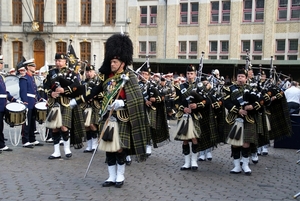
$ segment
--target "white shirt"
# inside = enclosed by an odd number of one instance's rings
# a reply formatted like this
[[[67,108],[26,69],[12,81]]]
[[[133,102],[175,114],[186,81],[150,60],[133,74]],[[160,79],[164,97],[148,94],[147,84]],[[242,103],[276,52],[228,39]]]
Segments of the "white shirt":
[[[285,93],[284,91],[287,101],[288,102],[294,102],[300,104],[300,89],[294,86],[291,86],[291,87],[285,90]]]

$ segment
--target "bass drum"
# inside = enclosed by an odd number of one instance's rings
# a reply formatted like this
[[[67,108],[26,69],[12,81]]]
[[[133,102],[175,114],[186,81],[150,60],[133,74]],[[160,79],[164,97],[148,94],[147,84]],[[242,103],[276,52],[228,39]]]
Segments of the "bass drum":
[[[19,84],[19,78],[17,76],[13,75],[9,75],[5,77],[5,81],[6,89],[14,98],[18,99],[20,98],[19,91],[20,91]]]

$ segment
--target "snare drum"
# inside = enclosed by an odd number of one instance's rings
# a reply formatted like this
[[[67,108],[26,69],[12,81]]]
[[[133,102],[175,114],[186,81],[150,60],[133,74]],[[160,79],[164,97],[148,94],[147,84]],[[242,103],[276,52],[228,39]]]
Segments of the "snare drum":
[[[9,127],[12,127],[24,124],[26,120],[26,107],[24,104],[18,103],[13,102],[6,105],[5,118],[5,122],[11,126]]]
[[[47,115],[47,109],[46,102],[38,102],[40,103],[36,103],[35,106],[37,112],[36,115],[36,120],[39,124],[43,124],[45,122]]]

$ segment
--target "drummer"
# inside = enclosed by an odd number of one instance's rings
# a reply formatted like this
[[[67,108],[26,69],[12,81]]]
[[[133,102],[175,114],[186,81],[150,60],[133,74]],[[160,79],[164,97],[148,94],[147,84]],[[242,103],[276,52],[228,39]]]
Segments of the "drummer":
[[[3,132],[4,128],[3,117],[4,119],[5,111],[5,106],[7,102],[7,101],[14,102],[20,102],[20,101],[12,97],[8,91],[6,91],[6,86],[4,80],[5,79],[1,73],[0,76],[0,121],[0,153],[2,153],[4,151],[12,151],[12,149],[5,145],[5,140]],[[3,57],[4,56],[0,55],[0,71],[4,70],[3,69]]]
[[[9,75],[16,75],[16,73],[15,68],[11,68],[9,71]]]
[[[24,66],[23,66],[18,69],[19,75],[19,77],[25,76],[26,74],[26,70]]]
[[[20,78],[19,82],[20,90],[20,97],[23,102],[27,107],[28,108],[27,117],[27,123],[22,125],[22,143],[24,148],[32,148],[35,146],[44,146],[40,142],[35,139],[35,133],[34,135],[35,127],[35,123],[36,116],[35,105],[39,99],[39,101],[43,100],[40,96],[37,91],[37,87],[33,76],[35,72],[36,66],[35,62],[34,64],[34,59],[31,59],[24,62],[25,68],[27,71],[25,75],[21,77]]]

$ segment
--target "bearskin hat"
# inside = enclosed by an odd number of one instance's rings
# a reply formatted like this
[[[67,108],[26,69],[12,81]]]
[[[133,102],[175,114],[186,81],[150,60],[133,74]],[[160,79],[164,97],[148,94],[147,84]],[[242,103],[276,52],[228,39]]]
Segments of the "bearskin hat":
[[[99,72],[106,74],[111,73],[110,62],[113,59],[117,59],[125,63],[125,67],[132,64],[133,60],[133,45],[131,40],[127,35],[123,34],[115,34],[110,37],[107,40],[105,44],[105,55],[103,63],[99,70]]]

